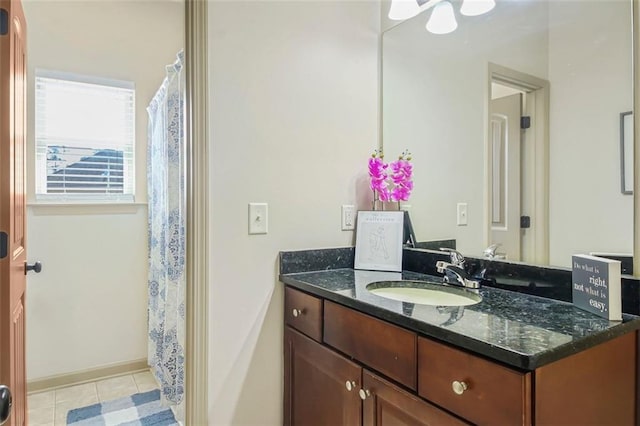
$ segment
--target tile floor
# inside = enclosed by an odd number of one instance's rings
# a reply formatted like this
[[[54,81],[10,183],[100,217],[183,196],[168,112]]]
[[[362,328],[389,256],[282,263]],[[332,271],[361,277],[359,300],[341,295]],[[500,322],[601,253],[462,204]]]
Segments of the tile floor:
[[[35,393],[28,395],[29,421],[29,426],[53,426],[66,425],[66,418],[69,410],[101,402],[155,389],[158,387],[150,371],[144,371],[136,373],[109,378],[63,388]]]

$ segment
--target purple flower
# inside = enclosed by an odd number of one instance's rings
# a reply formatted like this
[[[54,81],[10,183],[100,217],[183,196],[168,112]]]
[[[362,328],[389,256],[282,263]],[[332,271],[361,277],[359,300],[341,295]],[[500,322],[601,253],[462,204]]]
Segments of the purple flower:
[[[394,184],[402,184],[403,182],[411,180],[412,176],[412,166],[408,160],[400,159],[395,161],[390,164],[392,172],[391,176]]]
[[[373,157],[369,159],[369,174],[371,178],[370,186],[373,191],[377,191],[381,192],[387,188],[386,180],[388,176],[386,170],[389,164],[385,164],[382,158],[378,157]]]
[[[401,157],[400,159],[393,162],[390,165],[392,171],[391,176],[394,186],[393,190],[391,192],[391,201],[408,201],[410,195],[413,188],[412,173],[412,166],[409,161]]]
[[[378,189],[379,200],[383,202],[387,202],[391,201],[391,194],[389,190],[385,185],[384,187],[379,190]]]
[[[383,155],[381,151],[376,150],[369,160],[368,164],[370,180],[370,186],[380,201],[384,202],[397,201],[408,201],[410,195],[413,188],[412,173],[412,165],[409,161],[411,157],[407,150],[400,155],[399,159],[389,164],[383,162]]]

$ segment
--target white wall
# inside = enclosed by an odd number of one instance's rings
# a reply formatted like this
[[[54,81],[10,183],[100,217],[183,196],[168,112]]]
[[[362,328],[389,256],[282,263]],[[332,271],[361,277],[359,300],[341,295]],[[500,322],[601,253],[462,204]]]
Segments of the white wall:
[[[284,1],[280,2],[210,2],[209,7],[210,102],[211,156],[210,160],[211,210],[210,358],[209,407],[210,423],[224,425],[282,425],[283,359],[283,291],[277,277],[277,258],[279,250],[346,246],[352,244],[353,233],[340,231],[340,206],[366,197],[366,161],[377,144],[379,3],[372,1]],[[254,201],[269,203],[269,235],[247,236],[247,204]]]
[[[146,106],[164,78],[164,65],[174,62],[176,53],[183,47],[183,4],[175,1],[131,2],[94,0],[73,2],[26,0],[24,5],[28,28],[29,92],[29,174],[28,247],[30,259],[43,261],[43,273],[29,275],[27,293],[27,376],[32,380],[146,358],[146,308],[147,239],[146,208],[144,204],[122,208],[102,207],[50,207],[34,206],[34,69],[41,68],[133,81],[136,89],[136,203],[146,203],[146,165],[147,121]]]
[[[631,4],[627,1],[608,1],[564,2],[551,2],[549,11],[550,23],[575,22],[573,26],[550,25],[549,38],[549,75],[552,82],[550,168],[550,264],[570,265],[572,254],[594,252],[633,253],[633,196],[620,194],[620,182],[619,113],[632,110],[633,105],[631,57]]]

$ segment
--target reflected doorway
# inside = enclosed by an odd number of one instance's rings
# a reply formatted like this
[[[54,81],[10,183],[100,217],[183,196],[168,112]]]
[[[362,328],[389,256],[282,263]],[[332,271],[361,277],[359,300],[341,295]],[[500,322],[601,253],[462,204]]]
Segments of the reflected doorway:
[[[549,87],[548,81],[494,64],[489,64],[489,94],[486,107],[488,120],[485,150],[485,225],[486,247],[498,245],[494,253],[497,258],[534,263],[546,263],[548,259],[548,161]]]

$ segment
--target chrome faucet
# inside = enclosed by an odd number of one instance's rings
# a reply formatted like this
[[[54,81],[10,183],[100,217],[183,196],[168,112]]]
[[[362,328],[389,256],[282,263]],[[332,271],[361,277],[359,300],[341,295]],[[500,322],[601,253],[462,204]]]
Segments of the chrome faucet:
[[[477,289],[481,286],[479,282],[470,278],[468,274],[462,267],[443,261],[437,261],[436,264],[437,271],[440,273],[444,273],[443,282],[450,284],[456,284],[466,288]]]
[[[497,244],[493,244],[486,248],[483,252],[484,256],[489,259],[505,259],[505,255],[503,254],[498,254],[497,252],[497,248],[502,245],[498,242]]]
[[[449,253],[450,257],[450,262],[451,264],[460,268],[464,268],[465,259],[463,255],[461,253],[454,249],[441,247],[440,250]]]

